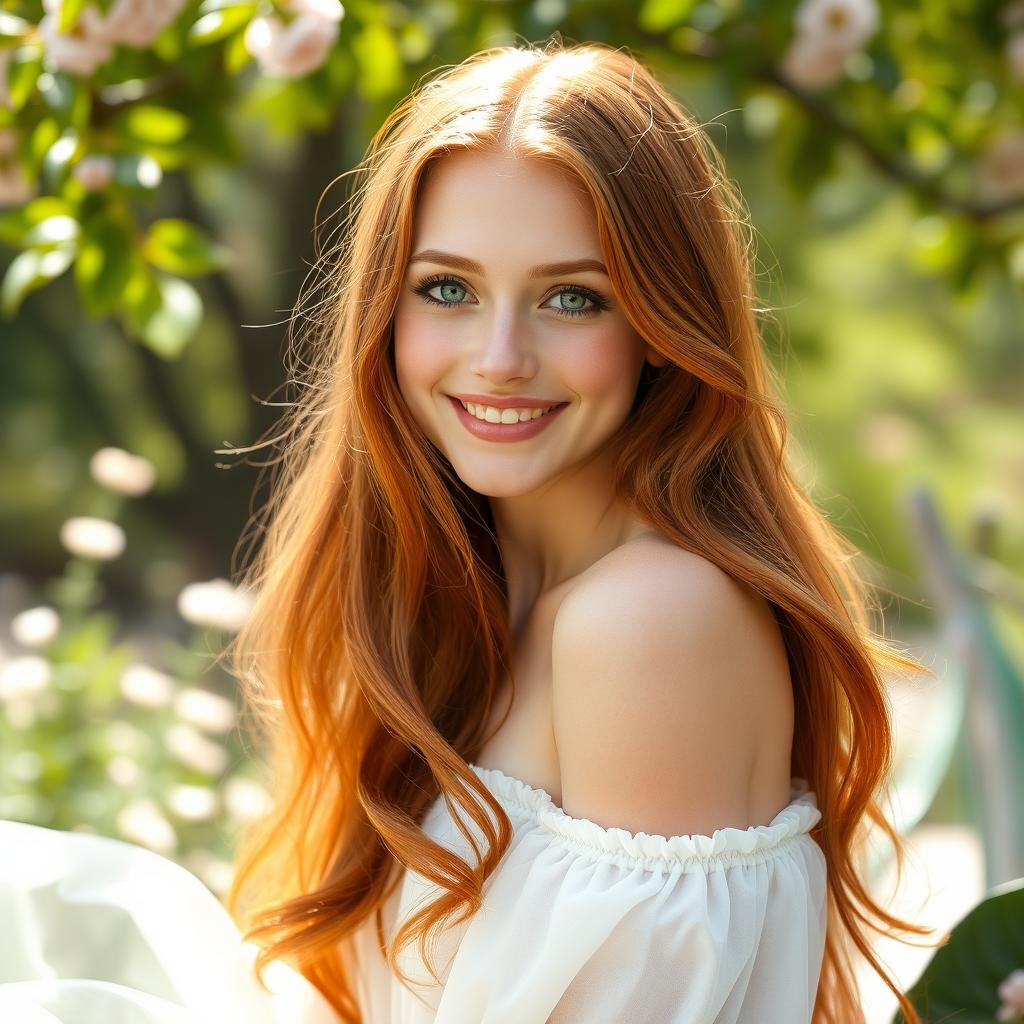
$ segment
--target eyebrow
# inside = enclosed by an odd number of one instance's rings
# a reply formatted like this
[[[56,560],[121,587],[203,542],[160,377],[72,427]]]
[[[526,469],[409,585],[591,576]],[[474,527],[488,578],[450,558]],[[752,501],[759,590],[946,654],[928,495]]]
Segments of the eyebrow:
[[[578,259],[544,264],[533,267],[528,273],[528,278],[532,279],[563,275],[587,271],[595,271],[608,276],[606,268],[601,261],[589,258]],[[412,256],[410,262],[429,262],[445,265],[484,277],[484,268],[480,263],[468,258],[434,249],[425,249]]]

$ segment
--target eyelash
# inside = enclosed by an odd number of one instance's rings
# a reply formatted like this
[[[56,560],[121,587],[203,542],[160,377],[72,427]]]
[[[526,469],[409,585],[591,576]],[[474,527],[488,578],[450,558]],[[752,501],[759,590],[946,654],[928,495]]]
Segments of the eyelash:
[[[586,309],[575,310],[555,309],[556,313],[569,317],[590,316],[609,308],[608,303],[598,294],[581,286],[564,284],[557,287],[551,297],[567,292],[580,295],[591,301],[594,305]],[[447,302],[433,298],[427,293],[439,284],[453,283],[467,291],[471,291],[466,284],[458,279],[449,275],[433,275],[422,280],[413,290],[430,304],[445,307],[452,307],[465,304],[461,302]]]

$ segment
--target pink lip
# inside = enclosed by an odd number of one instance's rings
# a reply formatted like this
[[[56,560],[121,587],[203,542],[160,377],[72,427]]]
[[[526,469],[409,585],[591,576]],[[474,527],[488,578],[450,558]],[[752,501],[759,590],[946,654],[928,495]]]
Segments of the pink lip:
[[[535,419],[513,424],[492,423],[480,420],[468,412],[457,398],[448,396],[460,420],[470,433],[483,440],[503,442],[512,442],[530,439],[548,427],[556,416],[566,407],[567,403],[557,406],[547,413]]]
[[[510,408],[547,408],[560,404],[558,401],[530,396],[515,396],[502,398],[482,394],[468,393],[455,393],[449,396],[469,403],[485,405],[501,409]]]

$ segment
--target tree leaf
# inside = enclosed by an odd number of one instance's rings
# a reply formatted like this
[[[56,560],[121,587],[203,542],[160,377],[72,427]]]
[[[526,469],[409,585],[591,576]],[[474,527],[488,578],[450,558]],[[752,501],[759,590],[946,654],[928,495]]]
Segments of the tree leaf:
[[[163,180],[163,172],[159,163],[151,156],[143,154],[120,154],[115,159],[115,180],[120,184],[130,188],[143,189],[149,191],[157,188]]]
[[[75,212],[74,207],[63,198],[56,196],[41,196],[31,200],[24,208],[24,213],[27,225],[36,225],[51,217],[64,216],[74,216]]]
[[[638,14],[638,20],[640,27],[647,31],[654,32],[661,32],[673,27],[677,26],[686,20],[695,5],[695,0],[645,0]]]
[[[37,83],[39,93],[48,107],[54,112],[61,116],[62,123],[70,114],[74,101],[74,84],[70,76],[65,73],[57,71],[39,77]]]
[[[47,182],[51,184],[55,191],[59,191],[60,186],[68,176],[72,160],[76,157],[80,147],[80,140],[77,132],[67,129],[48,148],[42,162],[42,172]]]
[[[1016,879],[998,887],[951,930],[948,942],[939,948],[915,984],[906,994],[914,1007],[928,1021],[953,1020],[967,1024],[991,1024],[1000,1004],[997,988],[1000,982],[1024,963],[1024,879]],[[905,1019],[898,1010],[892,1024],[902,1024]]]
[[[201,323],[203,307],[201,298],[194,288],[184,280],[164,277],[159,280],[160,304],[158,309],[140,324],[142,339],[149,348],[165,359],[177,359]]]
[[[87,0],[63,0],[60,6],[59,11],[58,26],[59,32],[66,35],[70,33],[75,26],[83,8],[85,7]]]
[[[26,207],[22,206],[0,212],[0,241],[13,246],[24,247],[22,243],[29,224],[26,215]]]
[[[190,123],[189,117],[171,108],[150,104],[134,106],[125,111],[119,121],[119,126],[126,135],[135,140],[158,145],[170,145],[181,141],[189,131]]]
[[[368,24],[353,40],[351,46],[360,67],[359,86],[362,95],[368,99],[373,99],[391,95],[399,88],[402,79],[403,65],[396,40],[392,32],[387,26],[379,24]]]
[[[236,75],[253,60],[246,45],[244,33],[240,32],[229,39],[225,45],[224,54],[224,67],[229,74]]]
[[[75,278],[78,291],[87,310],[92,316],[101,316],[111,312],[120,304],[124,290],[132,275],[134,250],[131,237],[124,227],[102,214],[88,223],[75,267]]]
[[[227,251],[213,242],[198,226],[185,220],[168,218],[156,221],[150,227],[142,246],[143,255],[153,265],[175,274],[196,275],[208,273],[227,264]]]
[[[74,247],[59,247],[46,251],[29,249],[15,257],[7,269],[0,290],[0,308],[6,317],[11,318],[19,309],[24,299],[29,293],[59,276],[67,269],[74,257]]]
[[[188,41],[195,45],[204,45],[224,38],[236,32],[248,23],[254,15],[256,9],[254,4],[235,4],[217,9],[204,14],[188,29]]]
[[[37,44],[17,46],[12,53],[9,67],[7,68],[9,104],[14,111],[20,111],[35,92],[37,80],[42,68],[43,48]]]
[[[61,214],[46,218],[32,227],[24,236],[23,241],[25,245],[38,248],[51,247],[61,244],[75,242],[80,234],[80,225],[74,217]]]
[[[0,11],[0,38],[19,38],[25,35],[32,27],[32,23],[6,12]]]

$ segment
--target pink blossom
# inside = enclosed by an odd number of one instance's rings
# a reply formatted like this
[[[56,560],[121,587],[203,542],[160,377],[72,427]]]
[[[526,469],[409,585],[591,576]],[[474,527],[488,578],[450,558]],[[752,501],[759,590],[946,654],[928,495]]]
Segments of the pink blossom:
[[[75,164],[72,170],[73,177],[88,191],[98,191],[110,184],[114,175],[114,163],[110,156],[102,154],[93,154],[85,157]]]
[[[1002,981],[998,987],[998,994],[1003,1005],[998,1009],[996,1020],[1001,1021],[1012,1021],[1024,1018],[1024,967],[1015,970]]]
[[[59,31],[60,0],[44,0],[44,6],[48,12],[39,23],[38,30],[48,60],[58,68],[75,74],[90,75],[112,56],[113,44],[106,34],[103,18],[94,6],[86,5],[82,10],[75,26],[66,34]]]
[[[781,68],[787,77],[798,85],[813,87],[831,84],[843,76],[847,51],[828,48],[821,39],[807,36],[797,36],[791,44],[782,59]]]
[[[136,48],[148,47],[160,32],[179,14],[184,4],[184,0],[114,0],[105,18],[105,32],[112,42],[121,43]]]
[[[265,73],[294,78],[305,76],[322,65],[338,37],[340,21],[344,12],[342,5],[335,0],[291,0],[283,6],[295,15],[287,24],[274,15],[259,16],[251,21],[245,33],[245,45]]]
[[[344,13],[344,7],[336,0],[282,0],[282,6],[292,14],[308,14],[320,17],[325,20],[337,23],[341,21]]]
[[[799,35],[811,38],[830,49],[853,52],[863,47],[877,30],[879,22],[879,12],[876,0],[803,0],[795,15],[795,24]]]
[[[91,3],[84,6],[75,25],[69,33],[59,33],[58,26],[62,0],[43,0],[47,12],[38,27],[48,58],[59,68],[73,73],[89,75],[110,58],[116,43],[138,48],[151,45],[156,36],[179,14],[185,0],[115,0],[105,16]]]

